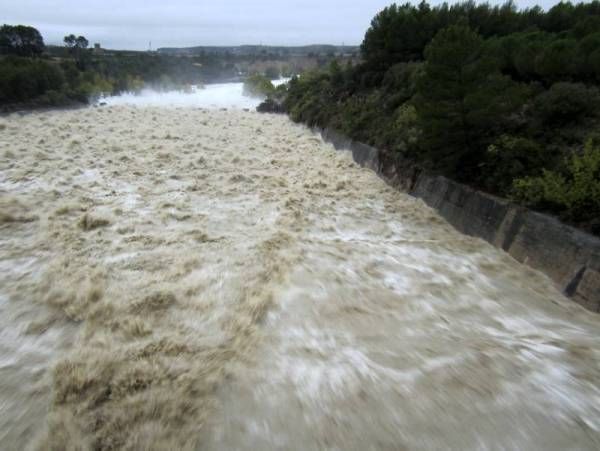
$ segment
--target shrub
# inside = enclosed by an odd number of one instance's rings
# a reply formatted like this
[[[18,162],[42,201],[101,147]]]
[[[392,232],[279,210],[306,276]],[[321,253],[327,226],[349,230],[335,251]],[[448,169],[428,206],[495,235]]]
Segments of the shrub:
[[[265,76],[259,74],[255,74],[247,78],[244,82],[243,91],[244,89],[244,95],[252,97],[260,97],[264,98],[273,93],[275,89],[269,78]]]
[[[600,81],[600,32],[596,32],[588,35],[579,42],[579,52],[583,61],[582,66],[582,73],[590,79],[596,79],[596,81]]]
[[[16,57],[4,58],[0,67],[0,101],[5,102],[15,102],[31,100],[43,95],[50,90],[61,91],[65,81],[64,76],[59,67],[45,61]]]
[[[553,84],[548,91],[542,93],[535,99],[533,107],[533,114],[543,122],[553,126],[566,124],[577,121],[583,117],[596,114],[596,110],[600,105],[600,94],[597,87],[588,87],[581,83],[573,83],[561,82]]]
[[[47,105],[59,105],[67,103],[68,99],[64,92],[60,91],[50,90],[40,97],[40,102]]]
[[[578,50],[577,41],[570,39],[560,39],[548,44],[546,44],[539,55],[535,59],[535,68],[537,73],[547,80],[554,81],[569,79],[569,77],[577,74],[582,62],[581,55]]]
[[[584,222],[600,218],[600,147],[594,145],[590,139],[581,155],[574,155],[567,161],[564,173],[544,170],[542,175],[537,177],[528,177],[515,180],[513,196],[515,199],[533,207],[548,209],[561,214],[564,218],[577,222]]]
[[[396,109],[393,116],[393,121],[389,131],[390,139],[395,150],[408,157],[418,157],[414,154],[416,150],[421,131],[419,127],[419,122],[417,113],[415,108],[410,102],[406,102]]]
[[[502,135],[491,144],[487,149],[481,169],[481,183],[488,191],[504,195],[508,194],[512,188],[513,180],[528,176],[537,175],[541,172],[541,168],[548,165],[548,155],[538,143],[526,138],[507,135]]]

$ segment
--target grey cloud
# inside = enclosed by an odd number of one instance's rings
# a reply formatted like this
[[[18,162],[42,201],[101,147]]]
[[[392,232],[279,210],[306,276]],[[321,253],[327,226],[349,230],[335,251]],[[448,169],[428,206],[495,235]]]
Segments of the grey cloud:
[[[295,1],[253,0],[205,1],[183,0],[168,1],[162,0],[104,0],[100,1],[34,0],[0,0],[1,19],[4,23],[33,25],[41,31],[47,43],[60,44],[64,35],[72,33],[85,35],[91,42],[100,42],[104,47],[111,48],[146,49],[150,40],[154,48],[164,46],[227,45],[250,44],[296,45],[317,43],[348,44],[359,44],[373,16],[380,10],[393,2],[384,0],[318,0]],[[537,2],[529,0],[518,2],[519,6],[531,6]],[[544,0],[540,6],[547,7],[556,2]]]

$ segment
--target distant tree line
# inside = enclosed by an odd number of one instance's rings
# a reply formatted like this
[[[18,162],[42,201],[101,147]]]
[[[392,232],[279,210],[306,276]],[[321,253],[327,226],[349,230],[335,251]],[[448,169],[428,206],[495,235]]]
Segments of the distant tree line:
[[[90,98],[103,94],[116,94],[128,91],[138,91],[146,86],[158,89],[174,89],[189,84],[200,84],[204,77],[204,67],[192,59],[153,54],[146,52],[133,52],[111,51],[97,55],[89,46],[89,41],[83,36],[68,35],[64,37],[64,48],[46,47],[39,31],[31,27],[20,25],[3,25],[0,29],[0,106],[21,105],[30,107],[52,105],[63,105],[75,102],[88,102]]]
[[[63,105],[75,102],[86,102],[99,95],[138,91],[145,87],[161,90],[182,89],[189,85],[240,77],[236,63],[241,59],[252,60],[252,55],[245,55],[240,58],[209,54],[187,57],[149,52],[119,51],[106,51],[96,52],[90,48],[87,37],[70,34],[64,37],[64,47],[45,46],[42,36],[35,28],[19,25],[3,25],[0,29],[0,108],[27,107],[54,105]],[[274,68],[267,68],[268,76],[276,78],[280,72]]]
[[[545,12],[540,7],[518,10],[512,2],[497,6],[470,2],[432,7],[424,1],[419,4],[390,5],[374,18],[361,46],[362,63],[343,67],[333,62],[326,71],[316,71],[291,80],[285,105],[293,119],[313,125],[334,127],[354,138],[400,154],[410,162],[492,193],[510,197],[524,204],[560,215],[564,219],[600,234],[600,1],[595,1],[575,4],[562,2]]]

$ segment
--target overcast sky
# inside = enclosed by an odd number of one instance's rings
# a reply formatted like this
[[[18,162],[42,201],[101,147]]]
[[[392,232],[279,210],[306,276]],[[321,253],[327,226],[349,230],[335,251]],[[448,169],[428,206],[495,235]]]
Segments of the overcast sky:
[[[0,0],[0,21],[5,23],[30,25],[39,29],[47,44],[61,44],[64,35],[72,33],[86,36],[91,43],[100,42],[104,48],[127,49],[147,49],[151,40],[153,48],[173,46],[261,44],[281,45],[324,44],[359,44],[373,16],[384,7],[394,2],[390,0],[214,0],[210,1],[190,0],[83,0],[76,1],[58,0]],[[546,8],[557,2],[552,0],[517,0],[517,4],[522,7],[531,6],[537,3]],[[434,0],[431,4],[440,3]]]

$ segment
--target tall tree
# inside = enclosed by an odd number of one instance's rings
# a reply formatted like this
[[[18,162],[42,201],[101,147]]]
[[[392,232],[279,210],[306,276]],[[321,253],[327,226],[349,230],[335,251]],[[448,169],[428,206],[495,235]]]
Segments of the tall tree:
[[[64,42],[66,47],[72,50],[84,50],[89,46],[89,42],[84,36],[80,36],[76,37],[73,33],[69,35],[64,37]]]
[[[497,62],[485,56],[483,52],[483,39],[466,25],[454,25],[440,31],[426,48],[426,62],[423,74],[418,83],[415,103],[423,131],[423,138],[431,166],[453,177],[460,179],[470,178],[477,170],[477,164],[486,148],[493,138],[497,127],[507,113],[513,111],[522,101],[519,88],[509,78],[500,74]]]
[[[77,65],[80,70],[85,70],[87,55],[86,49],[87,49],[89,45],[89,41],[83,36],[75,36],[73,33],[64,37],[64,41],[65,45],[69,50],[75,59]]]
[[[10,54],[29,57],[39,55],[43,52],[45,47],[43,39],[38,30],[32,27],[20,25],[13,26],[5,24],[0,29],[0,53],[6,54]]]

